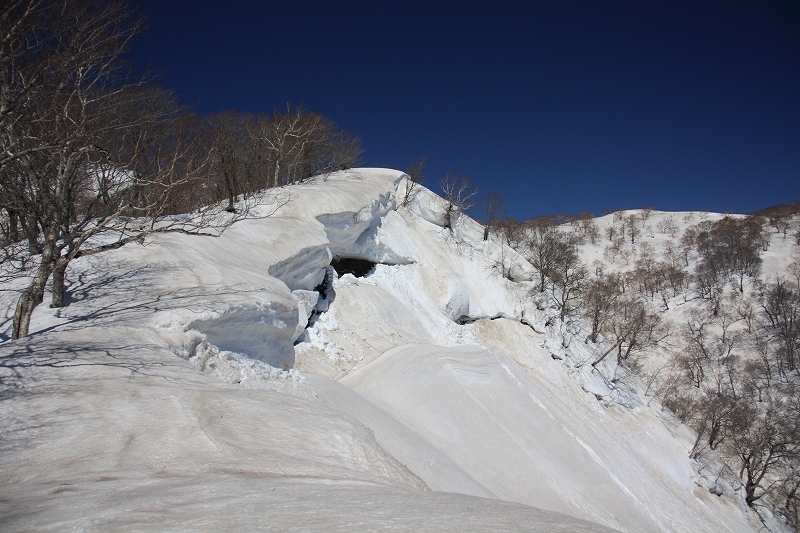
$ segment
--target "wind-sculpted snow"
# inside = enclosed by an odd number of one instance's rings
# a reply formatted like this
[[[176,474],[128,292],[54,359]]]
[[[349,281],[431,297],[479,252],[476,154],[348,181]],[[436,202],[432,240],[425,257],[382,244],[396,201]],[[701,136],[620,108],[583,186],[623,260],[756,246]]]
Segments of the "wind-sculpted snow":
[[[315,218],[324,225],[329,242],[329,248],[333,255],[367,259],[377,263],[390,264],[409,264],[413,262],[411,258],[398,255],[393,249],[385,245],[379,238],[379,230],[384,217],[395,208],[394,194],[388,194],[355,213],[341,213],[320,215]]]
[[[186,506],[210,498],[220,477],[228,480],[234,494],[245,495],[251,479],[313,479],[350,484],[367,484],[420,489],[425,485],[376,444],[371,432],[345,415],[293,397],[227,385],[198,372],[156,344],[112,330],[110,335],[93,340],[81,331],[58,334],[51,333],[0,348],[3,408],[0,413],[0,470],[3,476],[0,522],[3,531],[40,529],[118,530],[149,522],[149,530],[163,530],[173,511],[160,493],[169,486],[171,498]],[[251,511],[255,527],[269,517],[269,509]],[[205,515],[199,519],[224,526],[220,530],[231,530],[220,516]],[[118,505],[120,514],[111,522],[104,522],[108,510]],[[191,520],[168,529],[192,530]],[[137,502],[128,501],[126,494],[134,495]]]
[[[58,494],[52,494],[53,484],[31,487],[29,499],[37,502],[34,506],[20,511],[3,524],[6,532],[45,530],[54,524],[53,516],[40,512],[58,503],[64,510],[56,519],[59,529],[92,532],[121,531],[206,531],[223,532],[260,531],[279,533],[306,532],[342,533],[385,531],[416,533],[612,533],[611,529],[567,516],[513,503],[442,492],[409,491],[385,485],[318,480],[313,478],[243,477],[223,473],[209,478],[190,476],[149,481],[119,479],[102,480],[106,491],[91,500],[85,497],[86,488],[93,480],[78,480]]]
[[[545,392],[539,389],[511,359],[478,346],[447,347],[423,346],[403,346],[387,352],[371,363],[350,373],[341,381],[424,437],[485,487],[501,498],[571,515],[631,531],[662,531],[662,524],[651,516],[634,492],[612,476],[586,445],[564,426],[559,412],[553,408]]]
[[[483,241],[482,226],[464,215],[454,216],[451,229],[441,226],[442,200],[421,187],[405,207],[397,207],[404,185],[402,172],[355,168],[280,190],[292,200],[268,218],[243,221],[213,240],[163,234],[145,244],[74,260],[67,274],[69,306],[62,309],[37,308],[26,340],[0,343],[0,528],[4,531],[50,530],[474,531],[587,532],[755,532],[753,514],[731,493],[717,496],[694,484],[695,472],[686,454],[694,437],[684,426],[644,402],[639,381],[609,359],[595,369],[586,363],[599,348],[564,335],[581,322],[562,323],[550,302],[531,293],[535,271],[520,256],[494,239]],[[379,262],[367,277],[337,276],[329,265],[335,255]],[[0,295],[8,317],[14,300]]]
[[[497,497],[453,462],[442,452],[406,425],[400,423],[384,410],[378,408],[361,396],[339,382],[317,375],[309,374],[310,387],[317,399],[325,405],[347,414],[369,427],[374,432],[377,442],[395,458],[419,476],[431,490],[450,492],[492,498]]]
[[[268,271],[270,275],[284,282],[291,290],[312,290],[323,281],[326,267],[330,263],[332,255],[328,246],[324,244],[299,250],[292,256],[269,267]]]
[[[325,228],[332,254],[350,253],[353,247],[362,235],[370,233],[370,229],[379,225],[382,217],[395,207],[393,194],[386,194],[369,205],[364,207],[357,212],[342,212],[319,215],[316,218]]]

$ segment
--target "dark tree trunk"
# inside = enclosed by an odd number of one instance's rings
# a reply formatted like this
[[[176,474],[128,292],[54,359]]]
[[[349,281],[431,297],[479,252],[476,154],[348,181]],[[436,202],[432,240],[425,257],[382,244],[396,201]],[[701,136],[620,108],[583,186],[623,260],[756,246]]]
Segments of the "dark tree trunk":
[[[28,233],[27,237],[28,241],[29,251],[30,255],[39,255],[41,252],[38,245],[38,236],[34,234]]]
[[[47,281],[54,268],[54,260],[58,249],[56,243],[58,232],[56,228],[51,228],[45,235],[45,243],[41,255],[41,261],[30,283],[20,296],[15,311],[12,329],[12,339],[19,339],[28,335],[31,317],[34,309],[43,301],[44,292]],[[26,224],[27,231],[30,224]]]
[[[64,257],[55,262],[52,273],[52,298],[50,307],[53,308],[65,307],[65,274],[68,262]]]
[[[34,308],[42,303],[44,294],[45,286],[52,270],[53,266],[48,253],[44,253],[40,264],[30,284],[20,296],[15,311],[13,322],[12,339],[19,339],[27,336],[29,332],[30,321]]]
[[[235,212],[235,197],[237,196],[236,191],[235,181],[228,172],[224,172],[224,179],[225,187],[227,191],[228,201],[228,206],[225,211],[232,213]]]
[[[9,220],[9,237],[11,242],[15,243],[20,240],[19,229],[19,220],[17,212],[12,210],[8,210]]]

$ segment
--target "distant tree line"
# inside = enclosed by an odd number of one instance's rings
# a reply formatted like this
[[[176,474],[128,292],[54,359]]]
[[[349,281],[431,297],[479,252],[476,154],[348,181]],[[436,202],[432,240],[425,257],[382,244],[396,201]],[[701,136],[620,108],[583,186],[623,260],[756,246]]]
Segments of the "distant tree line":
[[[27,336],[32,310],[43,301],[46,282],[52,278],[52,307],[65,306],[64,289],[66,268],[73,259],[140,241],[151,233],[173,231],[199,235],[217,235],[235,221],[248,216],[248,197],[261,190],[298,182],[316,174],[350,167],[356,164],[362,151],[359,138],[339,129],[330,119],[297,107],[268,116],[227,112],[205,117],[192,112],[171,93],[131,69],[123,57],[144,23],[126,3],[89,0],[9,0],[0,7],[0,196],[0,274],[6,278],[25,274],[30,281],[20,296],[14,315],[12,339]]]
[[[206,150],[212,157],[209,177],[216,187],[218,199],[227,198],[229,211],[233,211],[235,199],[238,195],[299,182],[319,174],[350,168],[357,164],[363,151],[359,138],[337,127],[333,121],[319,114],[306,111],[302,106],[294,108],[288,105],[285,112],[277,112],[272,116],[227,112],[218,113],[205,118],[199,117],[196,127],[207,135]]]

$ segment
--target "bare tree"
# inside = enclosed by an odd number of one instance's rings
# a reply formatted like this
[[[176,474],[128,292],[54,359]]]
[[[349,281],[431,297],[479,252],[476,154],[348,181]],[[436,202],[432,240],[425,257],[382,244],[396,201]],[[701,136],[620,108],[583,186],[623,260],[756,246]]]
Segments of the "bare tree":
[[[600,236],[597,225],[594,221],[594,214],[585,210],[578,215],[578,225],[585,239],[588,239],[592,245],[596,244]]]
[[[635,244],[635,240],[641,233],[638,223],[639,219],[636,215],[632,214],[627,217],[623,222],[623,228],[627,228],[628,234],[630,238],[631,244]]]
[[[702,262],[697,268],[694,278],[698,292],[702,298],[708,300],[712,314],[717,315],[719,311],[723,296],[725,279],[710,265]]]
[[[768,338],[756,331],[752,331],[748,340],[751,346],[750,350],[754,353],[754,357],[743,362],[742,369],[742,387],[747,395],[755,398],[758,403],[762,402],[773,386],[777,366],[774,361],[773,347]]]
[[[674,215],[669,215],[668,217],[663,219],[658,222],[656,226],[662,233],[667,234],[674,239],[677,235],[679,229],[674,219]]]
[[[445,203],[443,217],[442,221],[445,228],[452,228],[453,219],[458,213],[462,213],[474,206],[474,198],[478,191],[471,183],[469,176],[457,176],[449,172],[439,180],[439,184],[442,190]]]
[[[492,267],[500,270],[502,276],[508,279],[513,279],[513,272],[515,268],[519,266],[516,261],[518,254],[509,252],[509,249],[519,250],[526,239],[526,230],[524,224],[512,218],[506,218],[498,221],[496,224],[500,239],[500,256]]]
[[[308,112],[301,106],[294,109],[288,103],[285,113],[276,113],[271,117],[260,117],[251,128],[250,134],[262,165],[266,168],[266,180],[262,187],[275,187],[298,182],[317,174],[349,168],[357,163],[363,150],[360,145],[360,139],[339,128],[330,120],[317,113]]]
[[[539,271],[539,281],[538,288],[539,292],[545,292],[550,275],[555,275],[560,255],[565,244],[565,237],[558,229],[552,216],[543,216],[526,221],[527,237],[523,245],[523,253],[528,261]]]
[[[691,257],[696,251],[696,246],[697,230],[694,226],[686,228],[679,242],[679,250],[680,256],[685,267],[689,266]]]
[[[592,278],[587,284],[580,298],[580,307],[584,315],[589,321],[591,329],[588,339],[593,343],[597,342],[599,334],[606,329],[606,325],[611,316],[614,303],[621,293],[618,274],[613,273]]]
[[[549,288],[554,301],[560,310],[560,315],[562,320],[574,309],[587,275],[586,267],[580,260],[577,248],[578,237],[571,233],[561,231],[557,225],[555,217],[544,216],[525,221],[523,242],[519,243],[519,251],[539,272],[538,292],[543,293]]]
[[[788,370],[798,370],[799,366],[797,360],[800,353],[800,288],[793,282],[779,276],[765,287],[762,299],[762,307],[765,318],[765,327],[773,338],[777,346],[776,352],[779,358],[779,365],[785,365]]]
[[[508,246],[519,250],[523,245],[527,238],[527,228],[526,224],[513,218],[506,218],[499,221],[497,225],[503,240]]]
[[[792,279],[794,283],[797,287],[800,287],[800,261],[796,260],[791,262],[788,266],[786,270],[789,275]]]
[[[685,398],[690,404],[689,409],[683,408],[683,420],[696,431],[696,437],[692,449],[692,456],[697,457],[706,446],[715,451],[736,428],[734,422],[743,401],[724,388],[704,387],[700,395],[692,398]]]
[[[548,274],[553,286],[553,298],[560,311],[560,317],[562,321],[573,311],[583,289],[587,275],[586,267],[580,260],[576,244],[571,236],[561,234],[560,246],[558,247],[554,267]]]
[[[706,278],[716,278],[718,283],[725,283],[730,276],[736,275],[739,282],[738,287],[741,293],[744,289],[744,277],[756,279],[760,273],[761,261],[760,254],[768,245],[770,237],[764,232],[761,217],[747,217],[741,220],[727,217],[715,222],[705,221],[698,224],[696,236],[694,240]]]
[[[338,127],[334,122],[329,120],[329,124],[331,129],[326,143],[323,145],[325,149],[317,152],[316,160],[310,165],[311,175],[338,170],[344,170],[359,166],[364,149],[361,144],[361,137]]]
[[[250,183],[254,169],[252,157],[253,143],[248,131],[254,121],[252,116],[237,114],[228,111],[216,114],[208,118],[209,133],[208,148],[212,155],[210,163],[210,178],[220,187],[219,200],[228,199],[227,211],[234,212],[236,199],[240,193],[249,192],[254,184]]]
[[[800,452],[799,413],[789,407],[790,401],[784,396],[770,395],[764,407],[751,402],[741,406],[736,411],[729,437],[725,442],[725,447],[728,454],[736,459],[739,465],[739,474],[744,484],[746,503],[751,506],[769,493],[775,480],[788,462],[795,460]]]
[[[45,238],[40,263],[31,283],[20,298],[15,316],[13,338],[26,335],[28,320],[33,309],[42,300],[45,283],[60,257],[57,243],[64,228],[68,229],[75,216],[75,205],[88,188],[87,167],[99,158],[103,151],[98,145],[101,138],[115,131],[117,124],[109,111],[126,102],[135,91],[119,83],[127,75],[119,58],[141,26],[141,21],[132,19],[126,5],[117,3],[97,5],[86,2],[30,2],[7,3],[1,15],[3,39],[0,59],[4,80],[0,106],[0,131],[3,154],[0,158],[0,194],[6,211],[22,218],[31,231],[30,240],[37,241],[40,234]]]
[[[736,397],[738,388],[735,382],[737,372],[734,350],[743,343],[743,335],[732,327],[740,320],[732,314],[723,312],[714,317],[709,316],[701,311],[694,310],[690,313],[681,335],[681,344],[677,359],[684,371],[688,382],[698,389],[706,382],[707,378],[712,378],[714,388],[718,391],[725,387]]]
[[[485,218],[485,222],[483,239],[484,241],[488,240],[490,232],[505,215],[505,205],[499,193],[493,192],[484,196],[483,201]]]
[[[592,362],[592,366],[596,366],[612,352],[617,351],[617,362],[629,361],[632,356],[659,345],[668,335],[663,325],[660,314],[650,311],[642,301],[627,294],[614,300],[610,318],[602,333],[612,346]]]
[[[424,170],[427,163],[427,158],[423,156],[410,161],[406,171],[407,179],[405,191],[401,205],[406,207],[424,182]]]
[[[791,526],[797,530],[800,525],[800,461],[795,456],[783,469],[786,473],[773,489],[777,506],[781,511]]]
[[[188,116],[170,93],[147,85],[142,79],[133,78],[121,58],[141,24],[125,4],[67,0],[62,1],[15,3],[9,9],[28,7],[32,15],[14,19],[20,12],[2,11],[1,21],[15,20],[10,29],[3,27],[12,51],[22,47],[11,62],[3,60],[4,76],[14,82],[1,93],[16,109],[2,125],[2,160],[0,164],[0,209],[14,213],[34,227],[41,256],[29,284],[20,296],[15,312],[12,338],[27,336],[32,310],[42,302],[46,283],[52,274],[54,307],[64,306],[64,276],[72,259],[140,241],[149,233],[170,231],[216,235],[245,212],[229,216],[207,196],[208,158],[196,130],[187,126]],[[33,84],[25,74],[42,71],[44,82]],[[195,210],[188,217],[174,218],[170,215]]]

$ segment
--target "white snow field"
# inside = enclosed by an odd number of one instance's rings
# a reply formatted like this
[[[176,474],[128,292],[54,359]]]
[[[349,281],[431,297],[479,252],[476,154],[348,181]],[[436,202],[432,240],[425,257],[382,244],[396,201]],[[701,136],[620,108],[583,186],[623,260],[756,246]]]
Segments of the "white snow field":
[[[423,188],[402,208],[406,182],[401,172],[356,168],[281,190],[293,198],[272,217],[239,222],[218,238],[160,234],[145,243],[74,261],[68,273],[68,308],[37,307],[27,339],[0,342],[0,531],[319,531],[742,532],[767,531],[729,480],[700,477],[688,457],[694,434],[644,395],[642,383],[609,360],[594,369],[585,364],[599,348],[566,340],[554,310],[530,293],[533,269],[512,252],[482,238],[482,228],[464,215],[449,229],[439,223],[443,200]],[[333,257],[369,259],[379,264],[366,277],[335,276],[328,267]],[[6,339],[18,285],[7,284],[0,295]],[[516,263],[511,281],[502,277],[495,265],[501,256]],[[329,281],[324,300],[314,289]]]

